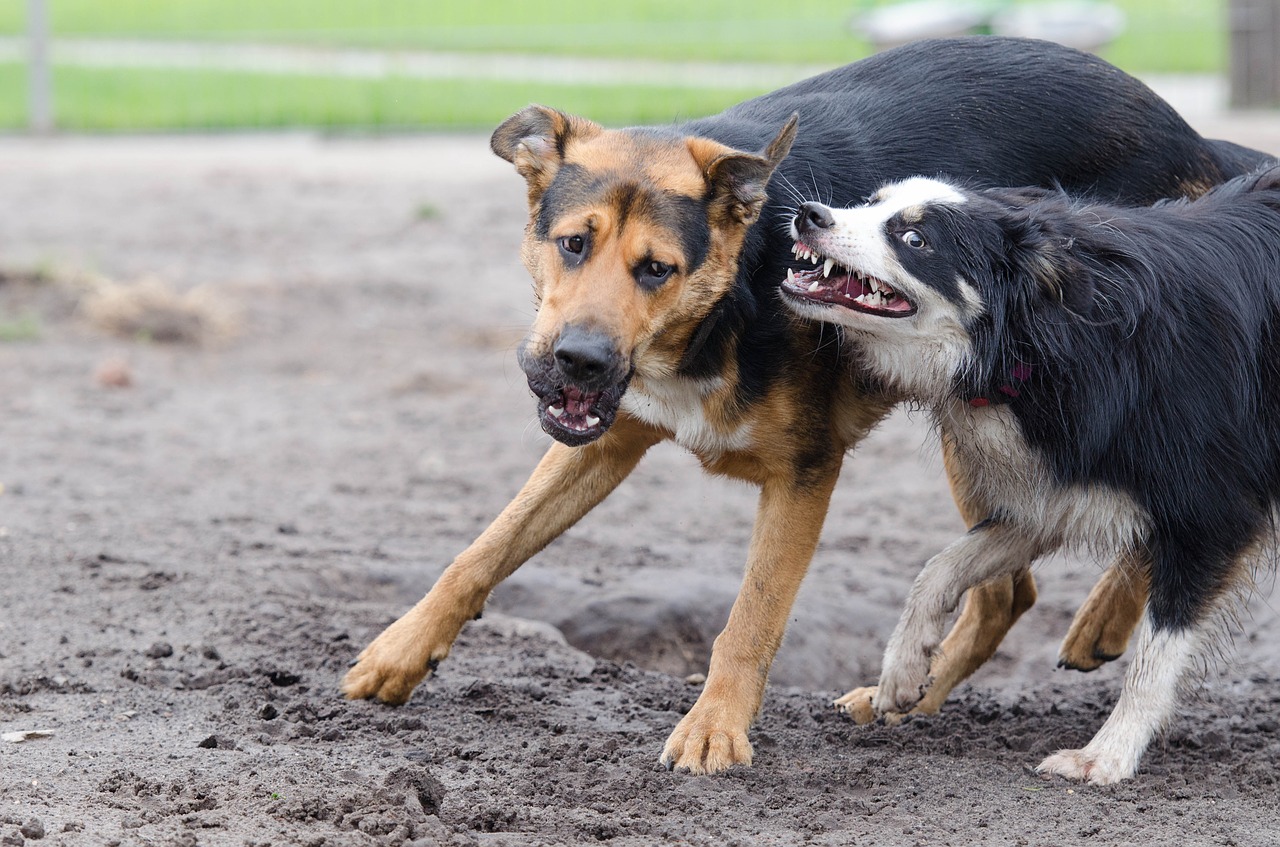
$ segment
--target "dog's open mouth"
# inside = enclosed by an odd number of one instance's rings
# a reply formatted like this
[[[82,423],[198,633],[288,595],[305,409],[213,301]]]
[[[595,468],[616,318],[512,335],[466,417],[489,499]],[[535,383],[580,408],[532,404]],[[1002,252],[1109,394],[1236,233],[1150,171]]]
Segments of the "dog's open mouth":
[[[798,241],[791,250],[797,257],[815,262],[817,266],[811,270],[794,271],[789,269],[782,287],[785,293],[798,299],[841,306],[862,312],[887,317],[906,317],[916,313],[916,305],[883,281],[854,269],[845,268],[832,258],[825,257]]]
[[[615,420],[621,398],[629,382],[629,378],[604,390],[587,390],[571,385],[551,389],[544,393],[538,392],[538,417],[543,430],[558,441],[570,446],[580,446],[590,443],[604,434]]]

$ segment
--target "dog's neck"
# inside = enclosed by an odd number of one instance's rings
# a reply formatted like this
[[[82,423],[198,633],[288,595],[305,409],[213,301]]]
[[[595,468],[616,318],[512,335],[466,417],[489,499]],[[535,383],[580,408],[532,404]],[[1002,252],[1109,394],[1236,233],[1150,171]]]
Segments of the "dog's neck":
[[[1010,403],[1020,395],[1032,373],[1032,365],[1020,362],[1011,368],[1005,381],[995,388],[976,395],[969,392],[964,392],[964,398],[970,406],[978,408],[993,405],[1000,405]]]

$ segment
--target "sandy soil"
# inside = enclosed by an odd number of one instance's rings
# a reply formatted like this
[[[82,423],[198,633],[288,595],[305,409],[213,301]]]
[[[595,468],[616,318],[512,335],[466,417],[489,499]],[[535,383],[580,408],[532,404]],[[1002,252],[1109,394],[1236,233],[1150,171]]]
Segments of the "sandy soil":
[[[677,448],[658,448],[609,501],[509,581],[434,678],[400,709],[339,699],[337,683],[357,650],[411,604],[513,494],[546,446],[512,351],[531,315],[529,283],[517,259],[524,185],[478,136],[377,140],[269,138],[0,141],[0,314],[25,315],[39,336],[0,344],[0,732],[50,730],[53,736],[0,745],[0,844],[138,845],[557,844],[593,843],[974,845],[1161,844],[1273,845],[1280,840],[1280,617],[1264,596],[1253,601],[1246,627],[1130,783],[1099,790],[1039,778],[1029,770],[1046,752],[1090,738],[1117,695],[1123,661],[1089,676],[1055,670],[1057,643],[1098,570],[1094,562],[1054,560],[1041,566],[1042,599],[985,669],[935,718],[859,729],[830,709],[833,696],[876,678],[879,654],[917,567],[960,529],[924,421],[897,414],[848,463],[755,732],[755,766],[708,779],[668,773],[656,761],[667,734],[698,693],[683,677],[701,669],[738,584],[755,502],[749,488],[704,477]],[[127,283],[150,275],[182,292],[200,290],[235,316],[236,333],[197,344],[114,338],[91,323],[75,275],[89,272]],[[1211,125],[1215,134],[1280,151],[1275,120]],[[54,269],[55,281],[31,279],[31,269]]]

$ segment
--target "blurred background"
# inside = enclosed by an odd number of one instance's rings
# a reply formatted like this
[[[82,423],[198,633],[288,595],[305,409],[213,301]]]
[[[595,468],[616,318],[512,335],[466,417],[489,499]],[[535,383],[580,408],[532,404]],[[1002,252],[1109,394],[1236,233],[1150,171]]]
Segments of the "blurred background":
[[[874,0],[702,0],[618,0],[604,5],[497,0],[469,4],[416,0],[0,0],[0,130],[41,129],[88,132],[313,128],[356,131],[489,128],[529,101],[547,102],[611,125],[666,121],[715,112],[739,100],[914,37],[965,32],[1001,32],[1049,37],[1092,50],[1137,76],[1184,74],[1225,80],[1235,71],[1230,96],[1239,105],[1275,104],[1276,3],[1271,0],[1117,0],[1113,3],[1064,3],[1045,0],[887,3]]]

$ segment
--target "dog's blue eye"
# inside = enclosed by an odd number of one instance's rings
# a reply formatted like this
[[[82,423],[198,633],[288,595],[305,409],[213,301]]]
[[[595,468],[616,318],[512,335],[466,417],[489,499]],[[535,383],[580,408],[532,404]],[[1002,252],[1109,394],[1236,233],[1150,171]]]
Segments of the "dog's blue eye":
[[[925,238],[918,232],[911,229],[900,234],[900,237],[903,241],[908,246],[914,249],[919,249],[926,246]]]
[[[559,246],[562,251],[575,255],[580,255],[583,251],[585,244],[583,237],[578,235],[573,235],[560,238],[558,241]]]

